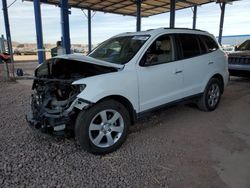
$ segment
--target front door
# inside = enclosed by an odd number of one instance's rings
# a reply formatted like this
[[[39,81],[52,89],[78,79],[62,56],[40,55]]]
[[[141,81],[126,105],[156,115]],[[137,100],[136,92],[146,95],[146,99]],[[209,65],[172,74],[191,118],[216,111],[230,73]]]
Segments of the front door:
[[[153,42],[144,55],[141,61],[137,70],[138,75],[139,87],[139,92],[140,112],[168,103],[174,101],[183,97],[182,89],[183,79],[183,75],[182,62],[178,61],[175,61],[174,45],[172,36],[167,35],[163,35],[158,38]]]

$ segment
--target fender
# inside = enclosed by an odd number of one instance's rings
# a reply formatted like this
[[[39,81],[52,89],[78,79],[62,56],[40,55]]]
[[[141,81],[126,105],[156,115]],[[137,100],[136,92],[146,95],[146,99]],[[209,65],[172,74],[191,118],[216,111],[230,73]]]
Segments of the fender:
[[[84,78],[76,81],[71,84],[76,85],[80,85],[84,84],[86,85],[85,89],[76,97],[78,98],[89,101],[93,103],[97,102],[103,98],[113,95],[117,95],[122,96],[128,99],[133,106],[133,107],[137,113],[139,110],[139,105],[138,82],[137,77],[135,71],[127,70],[128,69],[123,69],[123,70],[116,72],[98,75],[96,76]]]
[[[229,74],[228,70],[224,75],[223,73],[225,72],[219,71],[215,71],[213,72],[207,76],[204,80],[205,80],[203,84],[202,83],[203,87],[201,91],[202,92],[204,92],[205,88],[206,88],[207,84],[211,78],[215,76],[215,75],[219,75],[222,76],[223,80],[224,88],[227,84],[229,79]]]
[[[204,92],[205,89],[210,79],[216,75],[220,75],[223,79],[224,88],[227,84],[229,79],[228,62],[228,58],[226,54],[222,51],[221,50],[217,50],[215,55],[219,57],[219,58],[214,64],[215,66],[212,71],[208,73],[204,79],[202,91],[200,92]]]

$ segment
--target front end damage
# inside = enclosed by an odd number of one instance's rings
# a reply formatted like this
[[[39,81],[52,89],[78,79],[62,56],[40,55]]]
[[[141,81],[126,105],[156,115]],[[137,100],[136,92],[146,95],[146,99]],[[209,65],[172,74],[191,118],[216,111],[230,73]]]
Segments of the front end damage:
[[[82,99],[77,98],[78,94],[83,91],[86,85],[73,85],[72,83],[77,80],[91,76],[117,71],[115,68],[102,66],[83,62],[74,60],[59,58],[55,58],[47,61],[37,68],[35,72],[35,76],[32,88],[33,92],[31,98],[31,110],[26,116],[27,121],[32,128],[40,129],[42,132],[51,133],[57,135],[73,132],[74,128],[75,120],[78,114],[81,110],[85,109],[91,105],[91,103]]]
[[[42,132],[58,134],[64,133],[66,129],[70,131],[72,129],[78,112],[91,104],[84,102],[77,98],[77,96],[80,92],[80,87],[78,86],[71,85],[71,83],[64,81],[44,80],[34,79],[33,89],[34,91],[31,97],[31,110],[26,116],[28,121],[31,126],[42,131]]]

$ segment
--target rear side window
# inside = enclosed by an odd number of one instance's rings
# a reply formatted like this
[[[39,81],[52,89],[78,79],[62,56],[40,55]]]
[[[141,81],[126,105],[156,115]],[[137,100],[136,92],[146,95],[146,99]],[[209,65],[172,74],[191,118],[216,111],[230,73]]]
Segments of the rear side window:
[[[199,41],[200,46],[200,50],[201,54],[205,54],[209,52],[208,51],[204,41],[199,37],[198,39]]]
[[[212,52],[215,51],[219,48],[217,44],[214,40],[214,39],[211,38],[211,37],[203,35],[200,36],[201,39],[205,44],[207,46],[208,52]]]
[[[200,55],[200,49],[198,41],[198,37],[196,35],[190,34],[179,34],[178,38],[179,38],[180,45],[182,53],[182,58],[190,58],[195,56]]]

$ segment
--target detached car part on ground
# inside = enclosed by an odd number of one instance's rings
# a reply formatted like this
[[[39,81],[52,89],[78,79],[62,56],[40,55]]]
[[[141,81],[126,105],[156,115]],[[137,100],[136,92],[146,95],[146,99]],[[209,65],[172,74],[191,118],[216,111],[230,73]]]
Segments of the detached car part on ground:
[[[230,75],[235,76],[239,76],[250,77],[250,40],[247,40],[241,44],[237,47],[235,47],[235,52],[230,53],[228,56],[229,69]]]
[[[201,110],[212,111],[218,106],[221,95],[228,80],[227,58],[215,41],[214,37],[203,31],[183,29],[157,29],[143,32],[121,34],[104,42],[87,56],[71,55],[58,56],[45,62],[35,70],[35,78],[32,88],[35,92],[32,94],[31,111],[26,117],[30,125],[45,132],[56,134],[67,132],[73,132],[77,141],[85,150],[97,154],[103,154],[111,152],[120,147],[125,140],[128,133],[129,126],[134,124],[136,120],[146,114],[161,107],[182,101],[191,101],[196,103]]]

